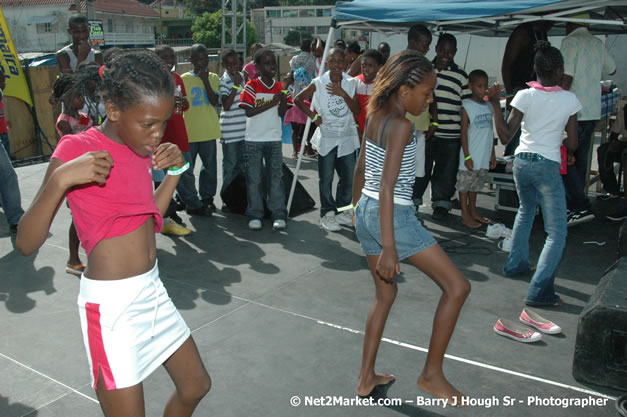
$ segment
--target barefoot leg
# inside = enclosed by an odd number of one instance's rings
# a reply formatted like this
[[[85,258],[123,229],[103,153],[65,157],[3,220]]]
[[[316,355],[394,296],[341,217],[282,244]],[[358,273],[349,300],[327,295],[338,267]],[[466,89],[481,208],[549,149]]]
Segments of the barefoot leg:
[[[491,223],[489,219],[481,216],[477,213],[476,208],[477,192],[468,192],[468,211],[470,216],[473,220],[482,224],[487,224]]]
[[[102,410],[105,417],[140,417],[145,416],[145,407],[144,402],[143,387],[142,383],[126,388],[111,390],[107,391],[102,372],[100,372],[98,377],[96,393]]]
[[[369,268],[372,276],[374,280],[376,293],[375,298],[367,318],[363,347],[361,368],[357,390],[358,395],[364,396],[369,394],[373,390],[375,386],[387,384],[395,378],[392,375],[375,373],[375,362],[378,349],[386,321],[397,292],[396,282],[389,284],[378,278],[375,270],[379,256],[367,256]]]
[[[439,245],[435,245],[409,258],[410,262],[431,278],[443,291],[434,317],[432,333],[427,357],[424,368],[418,380],[418,385],[422,390],[440,398],[447,398],[451,401],[457,398],[458,404],[462,394],[454,388],[444,377],[442,366],[445,353],[456,324],[459,314],[464,302],[470,291],[470,284],[448,257]]]
[[[459,191],[459,198],[461,206],[461,223],[467,227],[475,229],[480,227],[481,224],[474,220],[471,215],[469,209],[468,196],[472,193],[464,192]]]
[[[297,123],[293,122],[291,123],[292,131],[292,139],[293,149],[295,153],[298,153],[300,149],[301,143],[302,138],[301,137],[302,134],[301,127],[302,126]]]
[[[167,402],[163,415],[165,417],[176,417],[191,416],[194,410],[200,401],[207,393],[211,386],[211,380],[200,357],[197,347],[191,335],[181,346],[164,364],[167,371],[175,384],[176,389]]]

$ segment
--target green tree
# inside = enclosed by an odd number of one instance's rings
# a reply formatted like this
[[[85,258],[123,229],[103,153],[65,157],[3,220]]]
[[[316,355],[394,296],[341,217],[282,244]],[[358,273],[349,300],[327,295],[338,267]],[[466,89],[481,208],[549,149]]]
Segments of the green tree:
[[[211,13],[221,9],[222,0],[184,0],[186,5],[191,13],[192,15],[199,16],[206,12],[210,12]]]
[[[205,12],[194,20],[191,29],[193,33],[192,39],[196,43],[201,43],[210,48],[221,48],[222,10],[212,13]],[[257,36],[254,26],[248,21],[246,21],[246,46],[248,51],[253,43],[257,42]],[[226,38],[225,43],[231,43],[230,25],[227,23],[227,29],[225,33]],[[237,41],[242,42],[241,38]]]

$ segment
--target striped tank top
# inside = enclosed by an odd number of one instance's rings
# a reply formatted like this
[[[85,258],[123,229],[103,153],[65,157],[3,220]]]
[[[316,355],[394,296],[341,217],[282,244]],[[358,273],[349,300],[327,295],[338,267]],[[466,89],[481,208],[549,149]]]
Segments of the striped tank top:
[[[394,189],[394,204],[405,205],[413,205],[413,201],[412,196],[416,170],[416,144],[417,144],[414,125],[412,128],[412,140],[406,145],[404,150],[400,169]],[[386,149],[366,136],[365,145],[365,183],[362,192],[367,196],[378,200]],[[385,130],[390,115],[385,119],[382,131],[381,136]]]

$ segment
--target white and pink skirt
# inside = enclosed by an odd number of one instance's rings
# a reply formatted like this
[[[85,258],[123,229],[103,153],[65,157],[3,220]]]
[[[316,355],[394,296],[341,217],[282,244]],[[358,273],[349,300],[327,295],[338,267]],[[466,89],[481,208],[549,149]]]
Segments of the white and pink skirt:
[[[96,389],[101,372],[107,390],[119,389],[136,385],[141,382],[168,359],[190,336],[190,331],[180,314],[169,297],[160,279],[157,263],[151,270],[139,276],[117,280],[93,280],[82,275],[78,303],[84,342],[90,369],[92,386]]]

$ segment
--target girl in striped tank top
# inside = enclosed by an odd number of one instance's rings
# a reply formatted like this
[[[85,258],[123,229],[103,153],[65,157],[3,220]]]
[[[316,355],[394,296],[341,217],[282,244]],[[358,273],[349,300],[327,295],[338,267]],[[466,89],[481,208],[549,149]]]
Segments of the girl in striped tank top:
[[[436,77],[431,63],[419,52],[404,50],[391,57],[380,71],[368,105],[368,114],[361,152],[355,171],[353,187],[353,205],[355,205],[355,226],[362,250],[366,255],[376,292],[375,300],[367,317],[359,381],[357,391],[360,396],[368,395],[376,386],[387,384],[394,380],[393,374],[376,374],[374,368],[377,352],[387,317],[397,293],[396,277],[400,272],[400,261],[407,259],[436,283],[443,292],[436,311],[426,363],[418,379],[418,387],[439,398],[447,399],[451,405],[460,404],[462,394],[444,378],[442,367],[444,355],[463,304],[470,291],[470,285],[430,234],[424,229],[416,217],[412,200],[412,189],[415,172],[415,140],[412,123],[403,116],[408,112],[419,116],[433,100]]]

